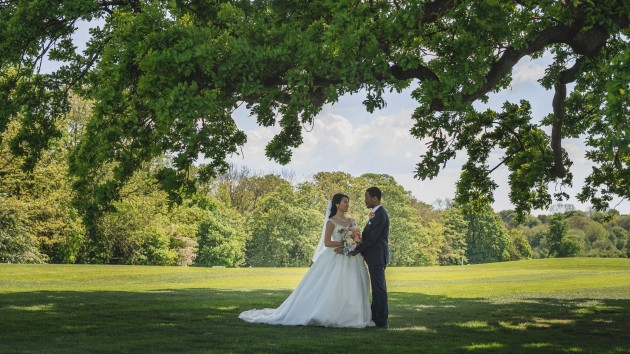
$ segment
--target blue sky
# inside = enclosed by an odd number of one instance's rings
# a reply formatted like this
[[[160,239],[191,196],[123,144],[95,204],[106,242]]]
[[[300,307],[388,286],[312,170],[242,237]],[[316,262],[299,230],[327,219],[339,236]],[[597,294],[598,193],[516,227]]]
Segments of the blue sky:
[[[314,126],[304,130],[304,144],[293,151],[292,161],[286,167],[267,160],[264,153],[266,145],[278,131],[278,127],[265,128],[257,126],[255,117],[250,116],[246,109],[240,108],[234,114],[236,125],[247,133],[248,141],[242,150],[243,154],[233,156],[228,160],[238,166],[246,166],[256,173],[275,173],[286,171],[294,175],[296,182],[310,179],[313,174],[323,171],[343,171],[355,176],[367,173],[381,173],[391,175],[419,200],[432,204],[438,199],[454,198],[455,185],[466,157],[466,151],[460,152],[435,179],[423,181],[414,179],[414,168],[426,150],[423,142],[411,136],[409,131],[412,126],[411,116],[417,104],[410,96],[411,88],[400,93],[391,93],[384,96],[388,107],[371,114],[367,112],[362,104],[366,94],[359,93],[342,97],[335,105],[326,105],[320,114],[316,117]],[[535,60],[523,59],[514,68],[512,86],[499,93],[490,95],[488,104],[477,104],[478,108],[490,108],[498,110],[505,101],[516,102],[524,98],[531,103],[533,116],[539,120],[551,112],[553,92],[546,90],[537,83],[551,59],[549,54]],[[593,165],[584,157],[585,147],[579,139],[565,139],[562,144],[573,161],[574,187],[564,190],[572,197],[564,204],[573,204],[577,209],[585,210],[590,206],[579,203],[575,198]],[[499,167],[492,176],[499,186],[495,193],[494,210],[513,209],[508,197],[507,168]],[[88,28],[99,23],[78,22],[78,30],[73,37],[76,45],[81,49],[89,38]],[[630,214],[630,202],[617,200],[610,204],[623,214]],[[44,62],[41,72],[49,72],[58,68],[60,63]],[[492,155],[496,163],[502,154],[498,151]],[[535,215],[547,211],[534,211]]]

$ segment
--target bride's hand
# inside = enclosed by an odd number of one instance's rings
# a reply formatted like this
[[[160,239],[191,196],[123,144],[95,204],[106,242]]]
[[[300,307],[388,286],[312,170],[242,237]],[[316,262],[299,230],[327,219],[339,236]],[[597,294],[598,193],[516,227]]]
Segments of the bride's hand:
[[[343,253],[343,247],[338,247],[334,249],[335,253],[342,255],[343,255],[344,251]]]

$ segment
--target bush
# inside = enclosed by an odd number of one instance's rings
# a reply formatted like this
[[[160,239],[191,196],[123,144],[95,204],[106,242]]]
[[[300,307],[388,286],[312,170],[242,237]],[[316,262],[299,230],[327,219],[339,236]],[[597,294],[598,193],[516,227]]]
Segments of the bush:
[[[0,197],[0,262],[5,263],[45,263],[46,257],[39,252],[35,237],[31,234],[29,229],[26,225],[27,218],[23,213],[24,207],[19,201]]]
[[[219,266],[236,267],[244,264],[245,258],[244,244],[239,239],[238,232],[228,226],[223,225],[214,218],[210,218],[202,222],[199,226],[197,235],[198,241],[198,249],[196,257],[194,261],[194,266]]]
[[[137,251],[128,258],[129,263],[145,265],[174,265],[176,260],[177,254],[174,250],[170,248],[170,240],[164,229],[158,226],[153,226],[137,231],[132,235],[132,239],[137,240],[139,246]]]
[[[531,259],[533,255],[533,251],[529,243],[524,235],[520,231],[516,229],[508,230],[508,236],[510,240],[509,251],[509,260]]]
[[[557,255],[559,257],[570,257],[579,256],[582,251],[582,244],[575,238],[570,236],[566,236],[568,237],[563,238],[561,242],[560,241],[559,251]]]

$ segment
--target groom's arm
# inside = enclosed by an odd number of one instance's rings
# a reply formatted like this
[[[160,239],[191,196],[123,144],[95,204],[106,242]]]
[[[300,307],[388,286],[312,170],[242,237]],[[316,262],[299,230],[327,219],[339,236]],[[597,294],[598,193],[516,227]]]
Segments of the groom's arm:
[[[385,217],[383,213],[378,213],[375,217],[371,219],[371,224],[369,232],[367,232],[362,241],[355,249],[352,253],[352,255],[358,254],[362,251],[372,246],[381,236],[384,230],[385,226]]]

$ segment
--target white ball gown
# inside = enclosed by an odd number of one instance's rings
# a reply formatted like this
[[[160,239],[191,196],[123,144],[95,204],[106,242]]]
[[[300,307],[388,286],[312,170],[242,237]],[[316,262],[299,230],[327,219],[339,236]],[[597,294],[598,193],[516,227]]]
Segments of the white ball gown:
[[[292,294],[277,309],[254,309],[240,313],[239,318],[247,322],[280,325],[295,325],[358,328],[375,326],[371,319],[371,312],[369,300],[369,277],[362,255],[346,256],[336,254],[332,248],[327,248],[314,262]],[[335,226],[332,236],[332,241],[340,241],[338,230],[343,227],[333,222]]]

